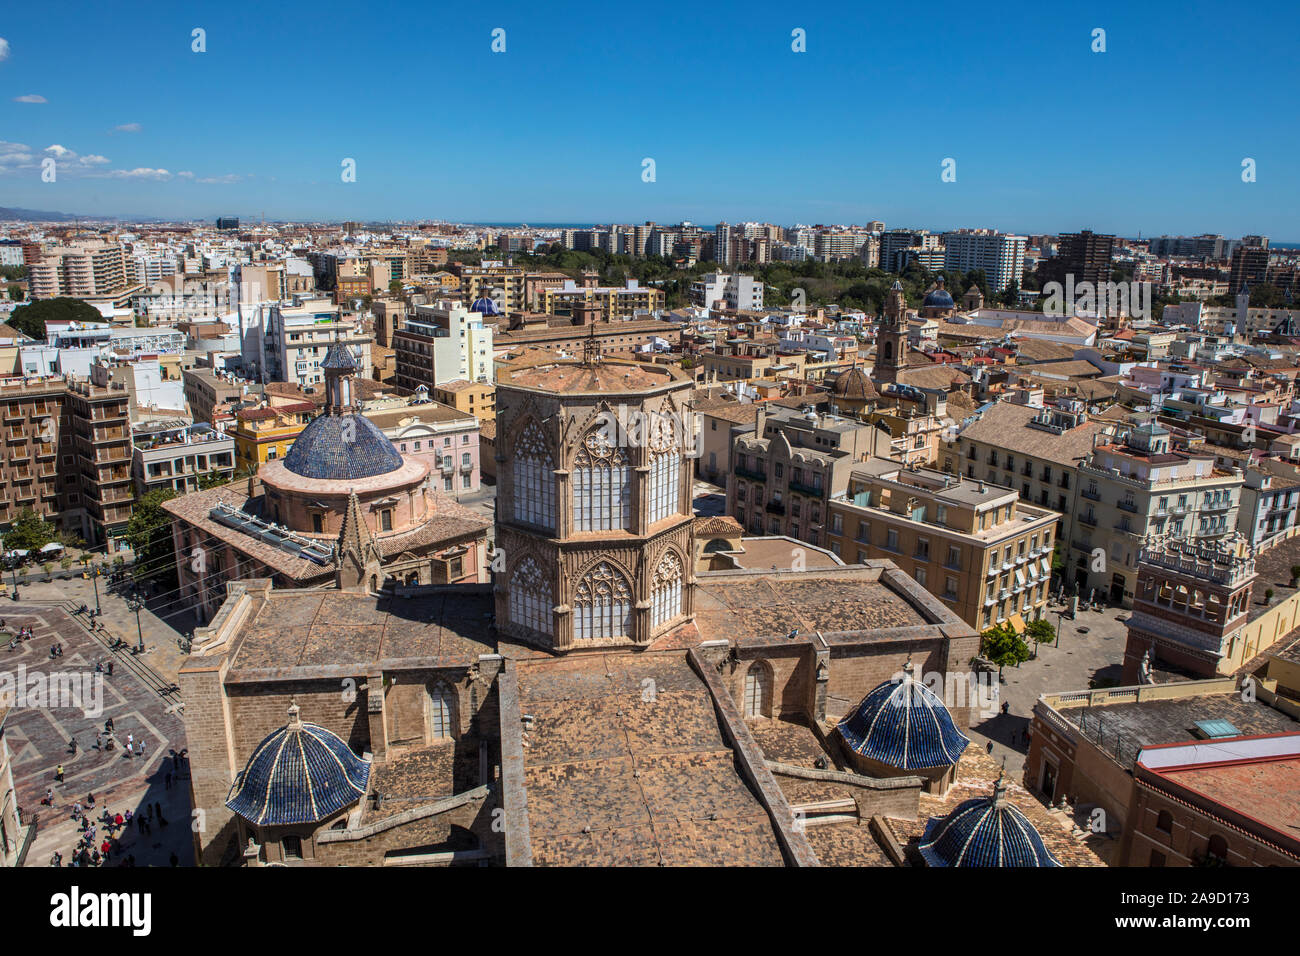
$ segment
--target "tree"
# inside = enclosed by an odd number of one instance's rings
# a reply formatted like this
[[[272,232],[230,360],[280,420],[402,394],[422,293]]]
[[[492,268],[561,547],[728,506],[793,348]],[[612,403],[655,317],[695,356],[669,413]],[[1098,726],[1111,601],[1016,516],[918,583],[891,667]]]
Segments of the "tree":
[[[389,294],[393,296],[399,296],[402,291],[402,282],[398,279],[394,279],[390,281],[388,288]]]
[[[136,502],[124,536],[135,557],[134,573],[137,578],[149,577],[158,581],[163,590],[174,590],[178,584],[175,566],[176,556],[171,529],[171,515],[161,507],[164,502],[175,497],[178,493],[172,488],[160,488],[148,492]]]
[[[224,485],[229,483],[234,480],[236,476],[232,474],[228,475],[224,475],[218,471],[214,470],[201,475],[198,480],[198,490],[203,490]]]
[[[999,624],[984,632],[981,638],[981,654],[999,667],[999,681],[1002,677],[1002,671],[1005,666],[1015,666],[1029,659],[1030,653],[1028,646],[1009,624]]]
[[[1027,623],[1025,635],[1037,645],[1053,642],[1056,638],[1056,630],[1046,619],[1037,619]]]
[[[45,322],[55,320],[67,320],[81,322],[101,323],[105,321],[103,314],[93,306],[78,299],[66,297],[57,297],[38,301],[16,308],[8,324],[33,339],[45,340]]]
[[[4,545],[7,550],[26,550],[35,552],[44,546],[59,539],[59,532],[57,527],[29,507],[22,510],[12,523],[10,529],[4,536]]]

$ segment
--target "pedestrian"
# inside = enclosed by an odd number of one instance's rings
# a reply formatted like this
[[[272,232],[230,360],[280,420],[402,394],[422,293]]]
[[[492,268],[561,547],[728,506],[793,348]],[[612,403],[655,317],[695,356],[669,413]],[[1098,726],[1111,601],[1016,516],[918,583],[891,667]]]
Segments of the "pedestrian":
[[[111,734],[114,730],[114,722],[111,717],[106,720],[105,725],[105,731]]]
[[[152,805],[146,804],[146,819],[151,822],[153,818],[154,810]]]
[[[1004,701],[1001,706],[1001,712],[1003,715],[1007,715],[1009,711],[1009,703]]]
[[[155,802],[153,806],[156,811],[156,814],[159,819],[163,817],[161,805],[159,802]]]
[[[121,828],[125,822],[122,813],[117,813],[114,818],[114,826],[117,828]]]
[[[82,806],[80,802],[75,800],[72,811],[72,816],[74,819],[80,817],[82,813]]]
[[[102,732],[97,732],[96,735],[95,750],[102,750],[103,736]]]
[[[133,744],[134,740],[133,733],[128,733],[127,740],[127,748],[129,752],[133,749]]]
[[[170,791],[172,783],[172,774],[169,770],[165,775],[165,789]]]
[[[87,794],[85,803],[88,808],[93,808],[95,805],[95,800],[93,792]]]
[[[47,788],[45,795],[41,802],[44,805],[52,806],[54,794],[51,788]]]
[[[107,676],[112,677],[113,675],[114,663],[111,659],[107,665]]]
[[[152,828],[149,821],[145,819],[144,823],[145,835],[150,837],[152,833]]]
[[[56,781],[61,783],[64,782],[65,771],[63,765],[59,764],[56,768],[55,773],[55,777]]]
[[[52,855],[50,865],[54,867],[62,867],[62,854],[56,851]]]
[[[129,742],[128,742],[125,749],[124,757],[128,759],[132,758],[133,754],[133,745]]]
[[[989,755],[991,755],[993,751],[993,742],[989,740],[986,746],[986,750]]]
[[[103,861],[106,863],[108,862],[111,850],[111,844],[107,838],[106,838],[101,845],[100,849],[102,854]]]
[[[138,830],[143,836],[145,829],[145,817],[142,815],[137,815],[135,818]]]
[[[77,752],[78,746],[76,739],[74,737],[70,739],[70,746],[71,754],[75,757]]]

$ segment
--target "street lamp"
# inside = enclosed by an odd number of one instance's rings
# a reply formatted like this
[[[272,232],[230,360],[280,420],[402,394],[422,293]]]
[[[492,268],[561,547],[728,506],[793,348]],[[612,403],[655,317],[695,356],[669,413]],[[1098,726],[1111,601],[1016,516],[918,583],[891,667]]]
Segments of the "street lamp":
[[[19,600],[19,590],[17,574],[17,570],[15,566],[12,570],[13,578],[13,585],[12,600],[17,601]]]
[[[101,573],[101,569],[97,566],[92,569],[91,577],[94,588],[96,605],[95,609],[95,613],[98,618],[102,613],[98,589],[97,580]]]
[[[140,613],[145,605],[137,588],[128,604],[128,609],[135,612],[137,619],[138,641],[135,651],[136,654],[142,654],[145,650],[140,619]]]
[[[1062,626],[1063,610],[1063,606],[1058,612],[1058,627],[1056,633],[1056,639],[1054,647],[1059,648],[1059,644]]]

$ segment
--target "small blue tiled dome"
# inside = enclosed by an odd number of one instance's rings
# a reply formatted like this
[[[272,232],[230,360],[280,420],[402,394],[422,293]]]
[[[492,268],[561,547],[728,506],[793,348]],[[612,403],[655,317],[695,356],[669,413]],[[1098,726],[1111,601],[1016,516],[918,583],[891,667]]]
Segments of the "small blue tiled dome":
[[[923,307],[945,309],[951,309],[955,308],[955,304],[950,294],[944,288],[940,287],[933,290],[926,295],[923,301]]]
[[[494,300],[487,296],[483,296],[473,302],[468,310],[490,316],[494,316],[502,314],[498,309]]]
[[[226,806],[255,825],[286,825],[319,822],[361,798],[366,792],[371,764],[356,755],[340,737],[320,726],[301,722],[296,704],[290,707],[290,722],[264,739],[255,750],[237,781]]]
[[[285,469],[307,478],[352,480],[386,474],[403,467],[403,459],[393,444],[369,419],[357,414],[336,415],[325,413],[312,420],[297,437],[284,460]]]
[[[327,354],[321,365],[321,369],[334,369],[346,371],[358,371],[360,367],[348,346],[342,343],[336,342],[328,349]]]
[[[1040,835],[1024,814],[1005,799],[1005,781],[999,778],[992,796],[976,798],[962,802],[945,818],[930,818],[918,849],[928,865],[935,867],[1057,867],[1061,865],[1046,847]]]
[[[869,692],[857,706],[839,722],[837,729],[846,745],[855,753],[901,770],[911,770],[949,766],[957,762],[969,741],[956,727],[942,701],[924,683],[915,680],[910,659],[905,666],[902,680],[883,683]]]

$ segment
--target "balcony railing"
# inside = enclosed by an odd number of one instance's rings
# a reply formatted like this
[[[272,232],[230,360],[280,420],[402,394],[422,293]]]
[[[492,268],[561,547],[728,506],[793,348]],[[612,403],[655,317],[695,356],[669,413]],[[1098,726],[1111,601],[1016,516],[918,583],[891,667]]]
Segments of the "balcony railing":
[[[1101,497],[1100,492],[1094,489],[1085,489],[1080,492],[1080,496],[1087,499],[1098,502],[1101,501]]]
[[[765,509],[768,513],[775,514],[784,515],[786,511],[785,505],[779,502],[771,501],[766,504]]]
[[[1131,501],[1121,501],[1117,503],[1117,507],[1121,510],[1127,511],[1131,513],[1137,513],[1138,509],[1136,503]]]

